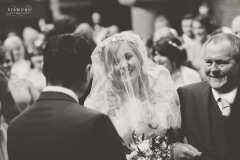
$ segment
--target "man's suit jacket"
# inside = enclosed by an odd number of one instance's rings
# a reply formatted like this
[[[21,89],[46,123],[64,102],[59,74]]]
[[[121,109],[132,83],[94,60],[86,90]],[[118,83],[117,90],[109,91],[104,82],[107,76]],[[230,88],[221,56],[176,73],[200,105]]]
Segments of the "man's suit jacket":
[[[124,160],[125,156],[119,136],[110,120],[107,116],[79,105],[73,98],[63,93],[53,92],[43,92],[40,97],[34,105],[19,116],[11,123],[8,129],[8,152],[10,160]]]
[[[230,117],[226,119],[222,117],[221,112],[213,96],[211,88],[207,82],[200,82],[193,84],[189,85],[179,88],[178,91],[180,101],[182,116],[182,126],[183,136],[186,136],[188,143],[192,145],[202,152],[203,154],[201,159],[206,160],[233,160],[240,159],[240,88],[239,88],[235,99],[231,107],[232,111]],[[221,145],[215,145],[219,142],[222,142],[222,139],[217,139],[219,134],[220,133],[216,133],[216,127],[224,128],[224,132],[227,144]],[[211,117],[210,111],[213,111],[213,106],[221,117],[220,121],[213,125]],[[218,125],[223,119],[225,127]]]

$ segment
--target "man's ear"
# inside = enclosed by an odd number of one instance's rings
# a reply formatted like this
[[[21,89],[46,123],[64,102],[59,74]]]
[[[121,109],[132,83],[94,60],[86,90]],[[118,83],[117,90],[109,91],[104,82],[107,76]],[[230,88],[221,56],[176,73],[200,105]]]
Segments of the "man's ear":
[[[44,65],[42,68],[42,72],[46,79],[46,85],[50,84],[49,83],[49,81],[46,75],[45,69]]]
[[[86,79],[89,80],[91,79],[92,75],[91,71],[92,65],[90,64],[89,63],[86,67]]]

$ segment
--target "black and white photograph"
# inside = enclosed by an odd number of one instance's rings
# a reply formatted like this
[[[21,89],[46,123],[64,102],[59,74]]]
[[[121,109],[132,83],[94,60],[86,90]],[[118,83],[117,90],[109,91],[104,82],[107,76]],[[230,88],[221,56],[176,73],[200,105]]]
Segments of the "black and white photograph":
[[[235,0],[0,0],[0,160],[240,160],[240,0]]]

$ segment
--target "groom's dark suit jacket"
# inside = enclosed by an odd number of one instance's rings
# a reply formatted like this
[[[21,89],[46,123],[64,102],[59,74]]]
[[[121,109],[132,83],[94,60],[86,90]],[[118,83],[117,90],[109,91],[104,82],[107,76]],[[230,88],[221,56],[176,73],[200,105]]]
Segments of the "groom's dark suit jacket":
[[[43,92],[40,97],[34,105],[23,113],[12,122],[8,129],[8,152],[10,160],[124,160],[125,156],[119,137],[112,123],[108,117],[95,111],[86,108],[80,105],[71,97],[63,93],[53,92]]]
[[[240,89],[238,86],[238,91],[235,99],[231,107],[231,115],[227,118],[222,116],[221,110],[219,109],[218,105],[213,96],[211,88],[207,82],[202,82],[193,84],[179,88],[178,92],[180,100],[182,116],[182,127],[183,135],[187,137],[188,143],[192,145],[202,152],[203,154],[201,159],[206,160],[240,160]]]

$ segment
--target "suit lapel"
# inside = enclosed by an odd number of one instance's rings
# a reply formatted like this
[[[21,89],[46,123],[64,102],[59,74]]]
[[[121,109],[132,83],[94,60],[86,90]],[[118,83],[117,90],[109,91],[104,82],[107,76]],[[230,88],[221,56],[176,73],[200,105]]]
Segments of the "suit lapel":
[[[211,95],[212,94],[210,86],[205,82],[201,87],[201,88],[199,91],[199,99],[197,104],[195,104],[199,106],[197,106],[198,112],[197,110],[199,117],[198,115],[200,125],[201,127],[202,133],[200,134],[202,138],[201,139],[202,143],[207,144],[202,146],[208,146],[208,150],[211,150],[211,152],[215,152],[213,151],[213,147],[210,146],[212,140],[211,137],[210,121],[209,112],[209,107]]]
[[[239,142],[239,139],[240,127],[238,123],[240,120],[239,116],[240,114],[240,91],[238,86],[238,91],[234,101],[232,105],[231,106],[231,114],[229,118],[227,119],[226,126],[226,130],[228,131],[226,135],[228,145],[229,144],[230,144],[229,146],[226,144],[223,155],[224,159],[228,159],[228,158],[231,153],[231,148],[232,146],[235,150],[236,149]]]

